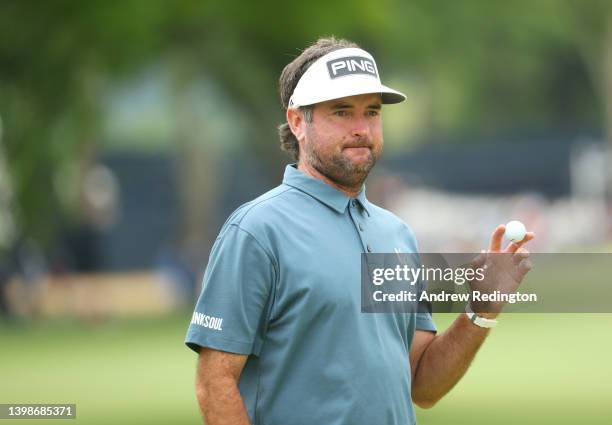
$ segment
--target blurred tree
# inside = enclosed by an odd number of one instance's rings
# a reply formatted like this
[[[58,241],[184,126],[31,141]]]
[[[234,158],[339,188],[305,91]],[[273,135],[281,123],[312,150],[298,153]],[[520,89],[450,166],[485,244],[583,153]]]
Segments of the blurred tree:
[[[573,36],[572,40],[576,45],[590,76],[602,105],[603,117],[608,142],[612,144],[612,2],[605,0],[588,0],[584,1],[568,0],[566,12],[571,25],[570,30]]]
[[[8,174],[3,143],[3,124],[0,116],[0,268],[2,268],[2,259],[7,252],[12,248],[16,234],[15,224],[13,214],[12,188],[10,182],[10,178]],[[0,275],[0,281],[2,278]]]
[[[612,57],[609,2],[602,0],[575,1],[573,10],[558,0],[499,2],[473,0],[464,2],[396,1],[326,2],[319,0],[289,4],[276,0],[253,2],[218,2],[197,0],[144,2],[139,0],[78,2],[67,0],[44,2],[5,0],[0,4],[0,115],[4,118],[6,157],[15,188],[18,215],[24,232],[42,242],[51,241],[62,213],[57,184],[58,170],[78,160],[82,174],[99,147],[100,96],[119,78],[160,61],[172,62],[176,73],[177,108],[180,112],[184,92],[202,72],[211,78],[246,112],[237,124],[248,129],[249,139],[241,148],[270,167],[263,167],[277,178],[281,172],[277,166],[280,156],[274,125],[284,119],[277,98],[276,80],[285,64],[321,35],[332,34],[352,39],[375,52],[384,75],[423,86],[428,94],[425,132],[429,134],[497,134],[519,127],[560,128],[597,125],[598,106],[590,99],[601,94],[608,129],[612,128]],[[214,172],[215,149],[195,155],[187,135],[195,117],[183,116],[177,146],[185,160],[184,181],[202,177],[197,157],[209,164],[209,172]],[[185,220],[192,224],[206,215],[197,202]],[[187,225],[186,234],[198,231]]]
[[[61,209],[54,184],[58,171],[64,164],[92,154],[97,141],[98,101],[109,72],[125,72],[140,64],[160,47],[156,29],[165,17],[164,8],[143,8],[143,3],[136,1],[113,2],[93,1],[86,4],[72,1],[38,2],[8,0],[0,3],[0,110],[5,122],[5,142],[9,168],[13,178],[21,230],[44,245],[52,240],[59,222],[58,213]]]

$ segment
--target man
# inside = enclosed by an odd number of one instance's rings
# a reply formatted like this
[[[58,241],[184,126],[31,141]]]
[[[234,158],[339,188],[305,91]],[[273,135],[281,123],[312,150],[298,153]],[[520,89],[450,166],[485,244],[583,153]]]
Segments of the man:
[[[212,249],[200,297],[186,339],[187,345],[199,353],[196,390],[201,410],[208,425],[375,424],[415,424],[412,402],[423,407],[431,407],[459,381],[489,331],[497,312],[479,316],[461,314],[447,331],[438,336],[430,313],[361,314],[360,259],[363,252],[417,252],[413,231],[397,217],[367,200],[363,183],[382,152],[381,104],[401,103],[406,96],[381,84],[373,56],[347,41],[330,38],[318,40],[285,68],[280,79],[281,100],[286,110],[287,123],[279,127],[282,147],[293,155],[298,164],[287,166],[282,185],[235,210],[224,225]],[[503,285],[517,285],[528,270],[528,253],[516,243],[505,250],[517,253],[517,279],[511,279]],[[494,231],[489,251],[500,252],[504,227],[500,226]]]

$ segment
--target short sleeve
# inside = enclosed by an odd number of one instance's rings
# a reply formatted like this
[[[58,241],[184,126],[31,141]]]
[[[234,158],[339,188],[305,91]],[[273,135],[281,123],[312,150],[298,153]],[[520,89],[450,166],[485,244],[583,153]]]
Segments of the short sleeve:
[[[438,332],[433,320],[431,313],[417,313],[416,322],[416,329],[425,331]]]
[[[268,315],[273,298],[273,291],[276,274],[272,257],[252,235],[235,224],[230,224],[217,239],[213,247],[204,276],[201,294],[197,302],[187,334],[185,344],[196,352],[201,346],[239,354],[259,354],[264,333],[267,326]]]

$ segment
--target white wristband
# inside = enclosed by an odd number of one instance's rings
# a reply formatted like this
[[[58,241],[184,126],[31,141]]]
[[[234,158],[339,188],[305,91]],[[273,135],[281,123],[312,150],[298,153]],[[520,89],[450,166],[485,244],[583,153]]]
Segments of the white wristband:
[[[480,327],[485,328],[491,328],[495,327],[498,323],[498,321],[494,319],[488,319],[480,316],[472,311],[471,307],[470,307],[469,302],[466,306],[465,312],[471,322]]]

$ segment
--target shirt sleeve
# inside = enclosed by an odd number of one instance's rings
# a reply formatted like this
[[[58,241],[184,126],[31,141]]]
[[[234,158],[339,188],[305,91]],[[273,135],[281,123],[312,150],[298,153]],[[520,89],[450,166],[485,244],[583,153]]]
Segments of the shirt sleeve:
[[[253,354],[258,355],[266,328],[275,286],[276,273],[272,257],[252,235],[235,224],[230,224],[217,239],[213,247],[204,276],[201,294],[197,302],[187,334],[185,344],[196,352],[201,347],[242,354]]]
[[[437,332],[437,329],[433,320],[431,313],[417,313],[416,322],[416,329],[421,330],[433,332]]]

